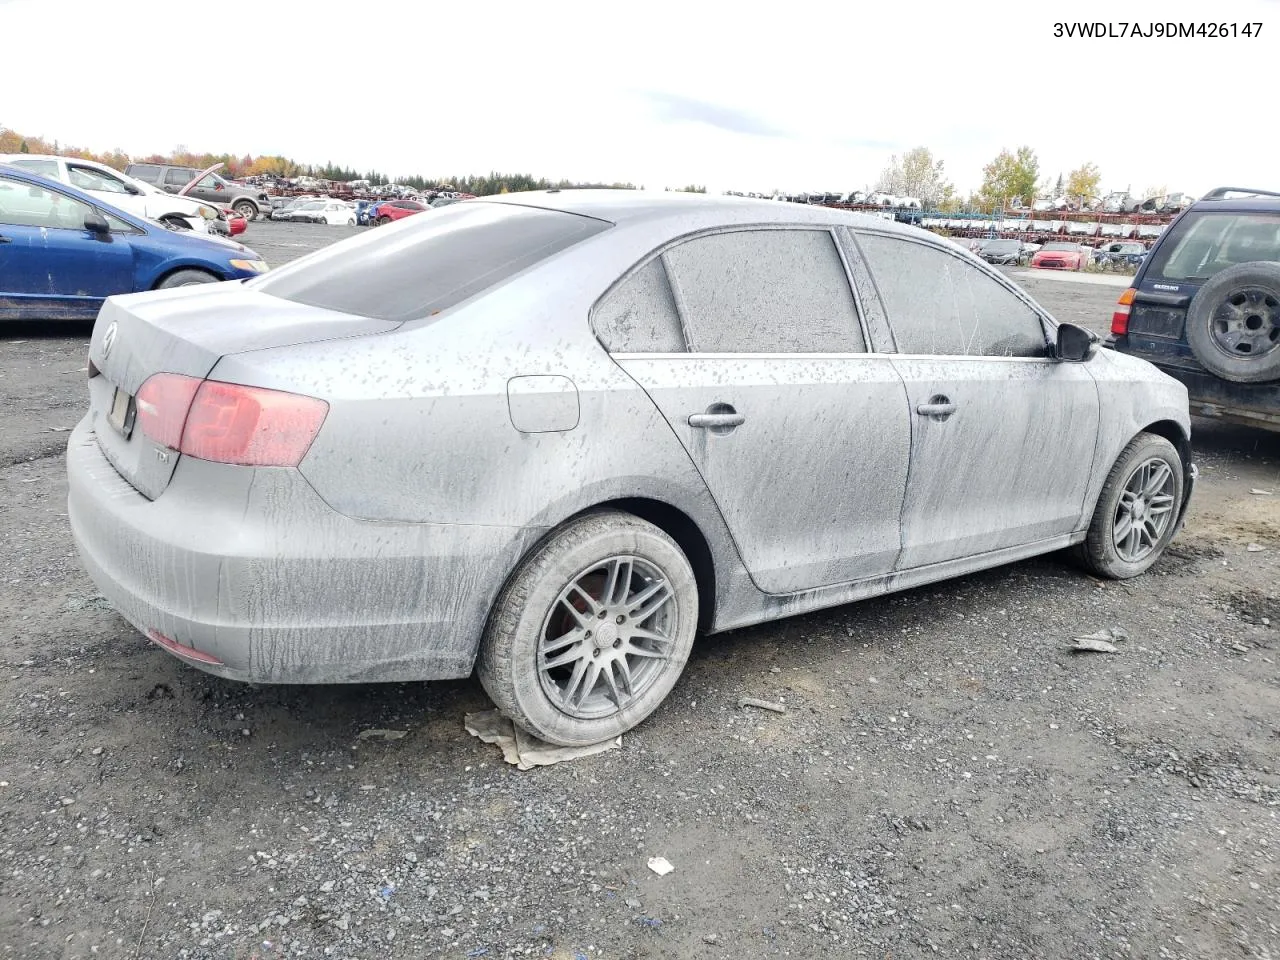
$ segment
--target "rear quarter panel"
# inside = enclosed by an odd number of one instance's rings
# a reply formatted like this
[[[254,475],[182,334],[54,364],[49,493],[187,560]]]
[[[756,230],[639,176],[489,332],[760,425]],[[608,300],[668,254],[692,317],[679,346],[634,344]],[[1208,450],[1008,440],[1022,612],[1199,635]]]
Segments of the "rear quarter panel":
[[[391,333],[333,342],[307,344],[223,357],[211,377],[289,390],[327,399],[331,412],[299,469],[329,506],[346,516],[373,521],[486,525],[547,531],[585,509],[620,498],[647,498],[675,507],[693,520],[709,544],[716,570],[717,610],[724,610],[754,593],[723,520],[682,445],[647,395],[605,352],[589,329],[589,308],[616,275],[578,257],[563,255],[424,326],[411,324]],[[513,424],[507,386],[512,377],[559,376],[571,380],[578,396],[579,419],[572,429],[535,433],[520,432]],[[618,268],[618,274],[643,254],[642,250]]]

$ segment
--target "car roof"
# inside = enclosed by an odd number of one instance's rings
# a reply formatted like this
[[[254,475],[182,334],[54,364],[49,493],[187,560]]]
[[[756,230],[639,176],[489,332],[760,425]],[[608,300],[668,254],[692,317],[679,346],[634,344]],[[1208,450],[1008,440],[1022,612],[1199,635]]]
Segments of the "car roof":
[[[1275,212],[1280,211],[1280,198],[1274,197],[1239,197],[1235,198],[1211,199],[1196,200],[1188,209],[1200,211],[1243,212]]]
[[[938,239],[927,232],[878,217],[817,205],[788,203],[754,198],[673,192],[642,191],[627,189],[553,189],[544,191],[519,192],[476,198],[465,202],[504,203],[543,208],[605,220],[619,226],[687,217],[691,214],[727,225],[742,223],[806,223],[870,227],[888,232],[898,232],[915,238],[922,234]]]

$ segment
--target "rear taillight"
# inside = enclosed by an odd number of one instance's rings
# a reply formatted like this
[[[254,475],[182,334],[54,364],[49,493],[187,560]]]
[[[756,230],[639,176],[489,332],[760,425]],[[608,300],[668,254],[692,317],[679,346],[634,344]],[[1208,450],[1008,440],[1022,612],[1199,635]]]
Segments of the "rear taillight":
[[[1131,306],[1136,292],[1135,288],[1129,287],[1121,294],[1112,317],[1111,330],[1112,334],[1118,336],[1126,336],[1131,310]]]
[[[179,449],[186,417],[194,397],[203,380],[174,374],[155,374],[142,384],[135,397],[136,421],[147,437],[172,449]]]
[[[328,404],[322,400],[280,391],[191,378],[173,374],[157,374],[146,380],[136,397],[139,424],[147,436],[188,456],[223,463],[256,466],[296,466],[306,454],[328,413]]]

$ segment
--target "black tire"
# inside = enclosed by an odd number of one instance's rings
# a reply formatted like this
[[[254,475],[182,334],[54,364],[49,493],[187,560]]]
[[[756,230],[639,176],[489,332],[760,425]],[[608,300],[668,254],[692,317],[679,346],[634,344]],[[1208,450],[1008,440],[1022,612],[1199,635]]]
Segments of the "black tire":
[[[1185,478],[1183,464],[1175,447],[1165,438],[1149,433],[1139,433],[1124,449],[1113,466],[1102,488],[1085,541],[1073,548],[1074,558],[1092,573],[1111,579],[1128,579],[1142,574],[1158,560],[1180,527]],[[1140,557],[1124,557],[1117,545],[1117,529],[1120,525],[1121,502],[1127,487],[1140,469],[1152,461],[1163,461],[1171,473],[1171,490],[1162,490],[1161,496],[1172,496],[1166,525],[1158,531],[1158,536],[1150,536],[1151,549]],[[1151,504],[1146,504],[1141,515],[1149,517]]]
[[[161,222],[171,226],[178,230],[189,231],[192,229],[189,221],[184,217],[177,215],[165,215],[160,218]]]
[[[219,282],[219,278],[203,270],[191,269],[177,270],[155,285],[155,289],[164,289],[206,283]]]
[[[376,226],[382,226],[387,224],[391,222],[391,218],[384,216],[378,216],[374,222]]]
[[[236,201],[231,208],[248,221],[255,221],[259,213],[259,208],[253,202],[246,200]]]
[[[1187,340],[1196,357],[1205,369],[1226,380],[1241,383],[1263,383],[1280,379],[1280,263],[1259,261],[1239,264],[1218,272],[1205,283],[1190,304],[1186,322]]]
[[[688,658],[698,621],[698,589],[688,558],[662,529],[625,512],[603,511],[582,516],[563,525],[527,557],[495,602],[481,645],[476,668],[487,695],[511,721],[546,742],[573,747],[609,741],[642,722],[672,690]],[[657,584],[660,575],[671,595],[655,612],[628,620],[630,603]],[[602,603],[611,584],[623,585],[623,577],[608,572],[613,558],[623,561],[626,584],[613,591],[626,599],[621,604]],[[573,595],[574,611],[567,607],[570,584],[585,584],[599,592],[589,597]],[[542,663],[568,658],[564,664],[545,671]],[[544,647],[544,635],[562,638]],[[626,690],[624,677],[630,677],[635,689]]]

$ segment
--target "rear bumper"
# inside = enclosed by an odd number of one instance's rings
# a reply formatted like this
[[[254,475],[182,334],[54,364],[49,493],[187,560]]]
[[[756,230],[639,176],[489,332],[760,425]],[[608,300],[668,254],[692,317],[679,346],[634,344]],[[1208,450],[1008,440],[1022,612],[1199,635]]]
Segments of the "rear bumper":
[[[166,490],[154,502],[142,496],[105,460],[87,418],[72,433],[67,452],[70,524],[84,568],[118,612],[157,644],[205,671],[236,680],[279,683],[328,683],[459,678],[469,675],[489,609],[505,578],[541,531],[507,527],[368,522],[347,518],[328,507],[295,469],[247,469],[182,457]]]
[[[1280,383],[1260,384],[1242,384],[1225,380],[1199,367],[1192,358],[1181,356],[1186,347],[1173,340],[1141,340],[1135,345],[1129,336],[1118,337],[1112,334],[1104,341],[1104,345],[1119,352],[1146,360],[1187,387],[1190,411],[1193,415],[1280,431]],[[1168,346],[1164,353],[1142,348],[1144,342],[1156,347]]]

